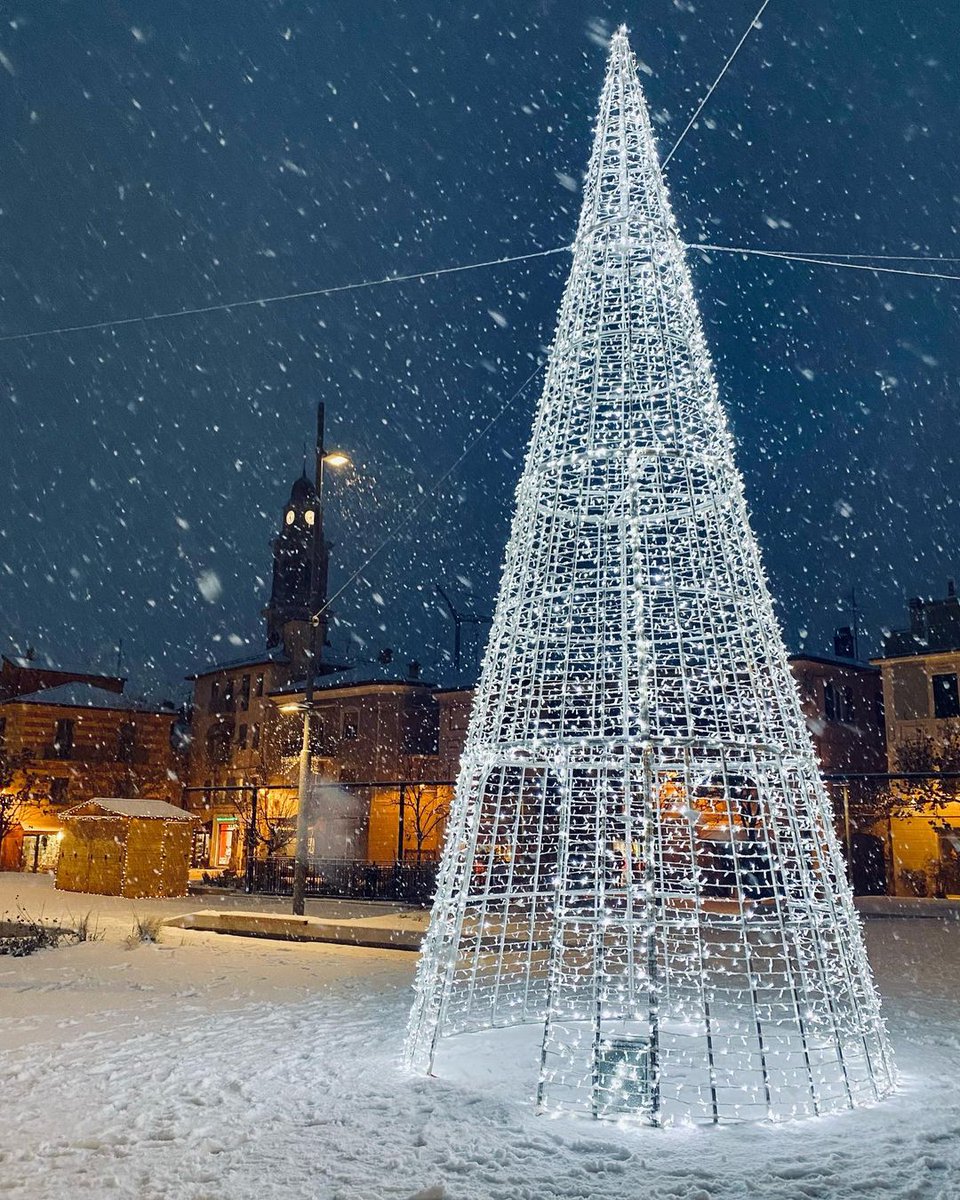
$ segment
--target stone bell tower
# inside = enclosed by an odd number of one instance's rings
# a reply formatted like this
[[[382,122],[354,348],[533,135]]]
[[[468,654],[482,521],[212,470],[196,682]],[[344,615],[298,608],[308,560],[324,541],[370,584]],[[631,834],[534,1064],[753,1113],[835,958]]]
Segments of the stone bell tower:
[[[306,467],[293,484],[283,511],[279,532],[273,543],[273,570],[270,600],[263,612],[267,627],[267,648],[282,647],[295,663],[305,662],[309,652],[311,615],[322,609],[326,600],[329,562],[329,546],[323,532],[323,515],[319,490],[319,471],[324,451],[323,443],[324,408],[322,402],[318,407],[316,454],[316,480],[308,478]],[[321,648],[326,642],[326,616],[321,614],[316,644]]]

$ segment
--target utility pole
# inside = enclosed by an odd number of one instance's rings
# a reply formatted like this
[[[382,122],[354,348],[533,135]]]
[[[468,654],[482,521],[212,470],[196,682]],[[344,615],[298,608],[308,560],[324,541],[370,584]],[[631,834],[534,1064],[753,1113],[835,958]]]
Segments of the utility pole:
[[[326,452],[324,444],[324,406],[322,402],[318,405],[315,478],[317,497],[317,507],[312,528],[309,590],[308,594],[309,626],[307,673],[302,709],[303,724],[298,776],[298,803],[292,905],[293,915],[304,915],[306,886],[309,863],[308,847],[309,829],[308,795],[309,790],[315,674],[319,655],[318,633],[326,601],[319,596],[320,562],[323,545],[323,494],[325,465],[341,467],[350,465],[349,457],[341,452]]]
[[[255,857],[258,833],[258,787],[253,785],[252,790],[249,820],[246,832],[244,884],[244,892],[249,895],[254,891]]]

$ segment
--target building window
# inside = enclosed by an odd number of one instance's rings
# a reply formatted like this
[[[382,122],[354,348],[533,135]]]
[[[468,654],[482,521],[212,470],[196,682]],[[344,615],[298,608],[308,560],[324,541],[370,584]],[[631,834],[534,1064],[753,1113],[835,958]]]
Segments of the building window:
[[[311,753],[315,755],[323,755],[325,743],[325,727],[323,719],[314,714],[310,723],[310,743]]]
[[[4,750],[6,743],[6,718],[0,718],[0,751]]]
[[[238,726],[237,743],[239,749],[247,749],[248,728],[247,724],[242,723]]]
[[[343,740],[357,740],[359,733],[359,712],[355,709],[348,709],[343,712],[341,724],[341,735]]]
[[[960,693],[958,693],[958,678],[956,674],[933,675],[934,714],[936,718],[945,719],[960,717]]]
[[[219,704],[219,682],[216,680],[212,680],[210,689],[209,710],[210,713],[217,713]]]
[[[259,673],[256,679],[256,684],[255,693],[257,697],[262,697],[264,693],[264,673]]]
[[[252,750],[258,750],[260,743],[260,727],[259,723],[253,723],[250,728],[250,746]]]
[[[827,721],[845,723],[851,723],[853,719],[853,693],[852,688],[839,686],[833,681],[828,681],[824,687],[824,715]]]
[[[50,797],[51,803],[60,804],[66,803],[69,784],[68,778],[53,778],[50,782]]]
[[[242,676],[240,694],[240,706],[242,711],[247,711],[249,707],[251,688],[251,677],[248,673]]]
[[[126,722],[119,726],[117,733],[117,761],[124,763],[132,763],[134,758],[136,738],[136,729],[134,723]]]
[[[231,712],[235,710],[234,679],[229,679],[225,682],[223,700],[223,707],[227,712]]]
[[[207,762],[212,766],[224,766],[230,759],[230,744],[233,734],[232,723],[220,723],[209,729],[206,738]]]
[[[53,748],[53,757],[60,759],[71,759],[73,751],[74,723],[72,719],[58,719],[55,724]]]

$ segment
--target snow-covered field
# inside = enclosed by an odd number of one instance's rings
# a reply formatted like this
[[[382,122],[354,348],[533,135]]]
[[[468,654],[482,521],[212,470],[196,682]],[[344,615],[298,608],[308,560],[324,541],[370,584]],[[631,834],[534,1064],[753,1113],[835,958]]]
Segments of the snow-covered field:
[[[960,1198],[960,924],[952,919],[869,919],[867,935],[902,1076],[900,1094],[875,1109],[785,1126],[648,1130],[537,1116],[524,1097],[512,1094],[508,1063],[491,1063],[480,1084],[407,1077],[396,1068],[416,955],[315,944],[289,944],[170,930],[159,945],[124,945],[132,923],[121,901],[104,903],[104,939],[20,959],[0,958],[0,1194],[28,1198],[135,1197],[139,1200],[406,1199],[419,1193],[454,1200],[630,1200],[643,1197],[691,1200],[906,1197],[945,1200]],[[29,911],[60,904],[47,880],[0,875],[0,912],[12,910],[18,889]],[[94,898],[81,898],[80,909],[98,906]]]

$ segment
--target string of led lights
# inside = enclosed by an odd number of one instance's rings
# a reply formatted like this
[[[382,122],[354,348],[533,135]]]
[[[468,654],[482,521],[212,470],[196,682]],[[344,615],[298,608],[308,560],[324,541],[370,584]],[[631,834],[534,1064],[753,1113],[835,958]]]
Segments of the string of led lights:
[[[874,988],[826,797],[769,595],[675,220],[672,215],[633,55],[623,29],[613,39],[573,257],[515,509],[491,632],[475,698],[428,931],[420,961],[406,1054],[412,1068],[442,1072],[450,1055],[497,1055],[529,1070],[541,1106],[658,1124],[817,1115],[874,1101],[890,1090],[892,1071]]]

